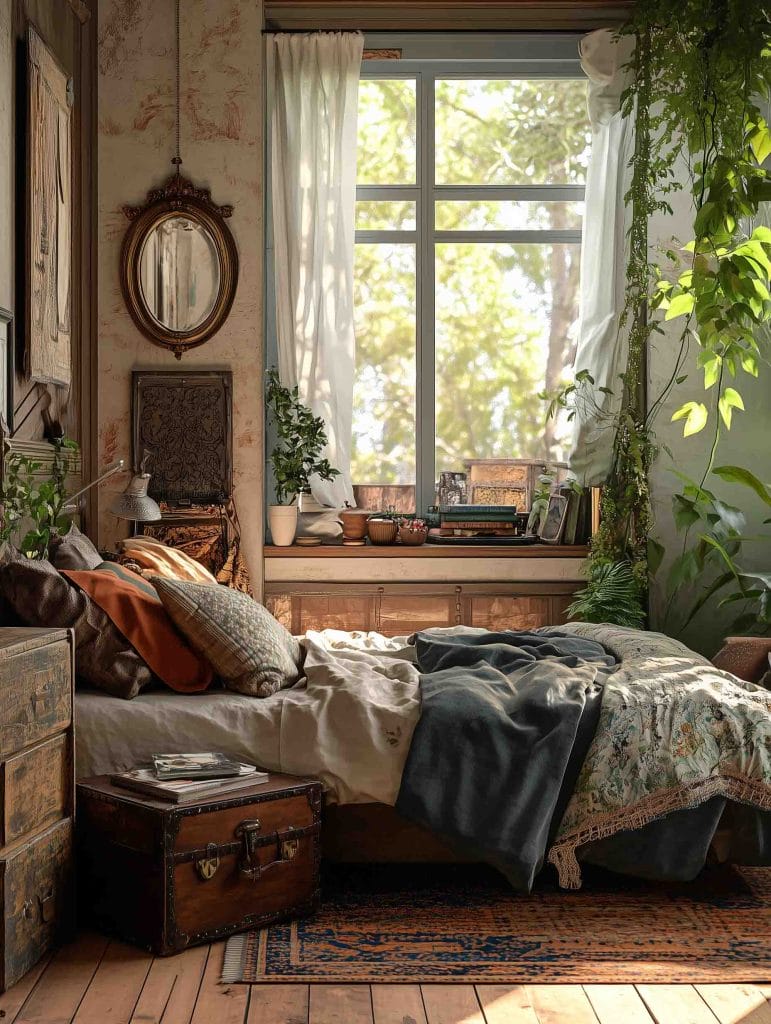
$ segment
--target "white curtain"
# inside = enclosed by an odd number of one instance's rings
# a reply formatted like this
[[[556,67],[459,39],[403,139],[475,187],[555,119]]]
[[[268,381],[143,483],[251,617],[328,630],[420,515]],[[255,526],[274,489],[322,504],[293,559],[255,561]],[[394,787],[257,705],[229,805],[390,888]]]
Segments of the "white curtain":
[[[313,497],[322,504],[339,507],[353,500],[350,467],[355,342],[353,319],[353,284],[358,86],[364,40],[360,33],[275,34],[268,37],[267,61],[271,135],[272,207],[279,376],[285,385],[298,384],[301,400],[326,422],[329,441],[327,456],[342,475],[331,482],[312,479]]]
[[[625,332],[619,335],[619,320],[624,304],[628,218],[624,198],[629,182],[629,166],[634,144],[633,118],[623,118],[620,111],[621,94],[628,83],[629,73],[623,69],[633,53],[632,37],[616,38],[611,30],[601,29],[583,37],[579,46],[582,67],[589,79],[588,108],[592,131],[592,149],[587,173],[581,263],[580,321],[574,370],[588,370],[595,382],[590,400],[577,399],[572,448],[567,460],[574,475],[584,486],[598,486],[606,481],[611,465],[614,438],[613,417],[619,410],[621,391],[619,376],[624,371],[628,347]],[[613,390],[612,396],[599,391],[600,386]]]

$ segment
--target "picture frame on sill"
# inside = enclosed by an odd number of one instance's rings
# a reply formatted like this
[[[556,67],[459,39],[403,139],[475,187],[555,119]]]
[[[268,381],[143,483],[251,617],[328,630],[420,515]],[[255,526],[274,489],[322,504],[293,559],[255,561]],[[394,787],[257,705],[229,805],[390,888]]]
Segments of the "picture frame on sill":
[[[548,544],[558,544],[562,541],[569,505],[568,496],[556,493],[550,496],[547,512],[539,536],[540,542]]]

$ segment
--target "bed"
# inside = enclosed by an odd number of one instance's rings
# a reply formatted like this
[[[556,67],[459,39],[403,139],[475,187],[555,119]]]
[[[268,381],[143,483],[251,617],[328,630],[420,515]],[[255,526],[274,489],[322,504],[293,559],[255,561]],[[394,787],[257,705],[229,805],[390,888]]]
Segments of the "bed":
[[[771,863],[771,693],[740,682],[668,637],[613,627],[576,624],[558,629],[560,636],[600,643],[612,663],[592,731],[559,815],[559,829],[550,833],[542,856],[534,856],[526,874],[512,873],[513,884],[528,889],[535,869],[548,857],[566,887],[580,886],[580,862],[589,861],[617,870],[654,877],[693,878],[711,856],[747,863]],[[162,750],[219,749],[272,770],[320,776],[326,792],[325,853],[336,861],[477,859],[485,853],[446,826],[443,818],[414,812],[404,799],[405,777],[424,781],[431,768],[416,766],[410,752],[421,715],[421,675],[410,638],[328,630],[305,636],[305,683],[261,700],[220,690],[192,696],[152,690],[127,703],[90,690],[76,697],[77,769],[79,777],[128,769]],[[427,631],[440,642],[487,643],[486,631],[461,627]]]

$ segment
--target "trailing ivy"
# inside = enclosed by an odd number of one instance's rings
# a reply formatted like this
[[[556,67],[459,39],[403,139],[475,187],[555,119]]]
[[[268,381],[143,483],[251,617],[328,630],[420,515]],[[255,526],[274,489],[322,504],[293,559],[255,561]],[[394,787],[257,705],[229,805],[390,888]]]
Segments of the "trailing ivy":
[[[622,381],[621,413],[613,425],[616,432],[612,468],[602,496],[602,525],[592,544],[588,587],[580,602],[585,618],[607,615],[607,565],[624,563],[630,566],[629,593],[645,608],[649,572],[655,571],[664,553],[651,537],[650,468],[657,454],[654,425],[661,408],[688,378],[682,371],[690,345],[698,346],[697,364],[703,373],[705,400],[683,402],[673,415],[687,438],[710,429],[709,454],[701,481],[682,479],[683,488],[674,498],[676,524],[683,534],[683,546],[669,573],[670,595],[715,567],[719,575],[678,625],[682,628],[721,588],[729,591],[722,601],[740,606],[739,626],[771,626],[771,577],[743,572],[737,562],[744,539],[744,516],[738,508],[719,501],[705,483],[711,474],[748,488],[770,505],[771,491],[746,469],[714,466],[721,432],[731,428],[735,413],[744,410],[740,380],[757,375],[770,353],[762,348],[763,327],[771,322],[771,229],[757,223],[762,202],[771,201],[771,175],[763,164],[771,154],[771,133],[758,105],[771,96],[771,21],[769,4],[755,0],[639,0],[621,34],[635,37],[632,82],[622,98],[623,115],[635,118],[635,147],[627,203],[631,209],[625,309],[619,327],[629,331],[629,355]],[[671,213],[670,195],[685,186],[690,189],[694,207],[693,240],[667,251],[665,268],[649,256],[648,224],[654,213]],[[660,319],[682,323],[672,376],[646,407],[643,388],[646,359],[654,333],[663,334]],[[556,404],[567,405],[572,399],[563,392]]]

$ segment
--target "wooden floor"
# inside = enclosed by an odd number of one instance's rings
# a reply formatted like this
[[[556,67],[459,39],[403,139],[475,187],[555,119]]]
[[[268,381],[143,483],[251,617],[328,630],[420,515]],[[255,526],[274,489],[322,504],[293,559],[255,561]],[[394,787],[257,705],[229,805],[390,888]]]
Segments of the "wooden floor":
[[[92,933],[86,933],[39,965],[0,999],[0,1024],[258,1024],[564,1024],[765,1024],[771,1024],[771,986],[735,985],[530,985],[526,986],[418,985],[220,985],[219,980],[224,943],[190,949],[175,957],[161,959]]]

